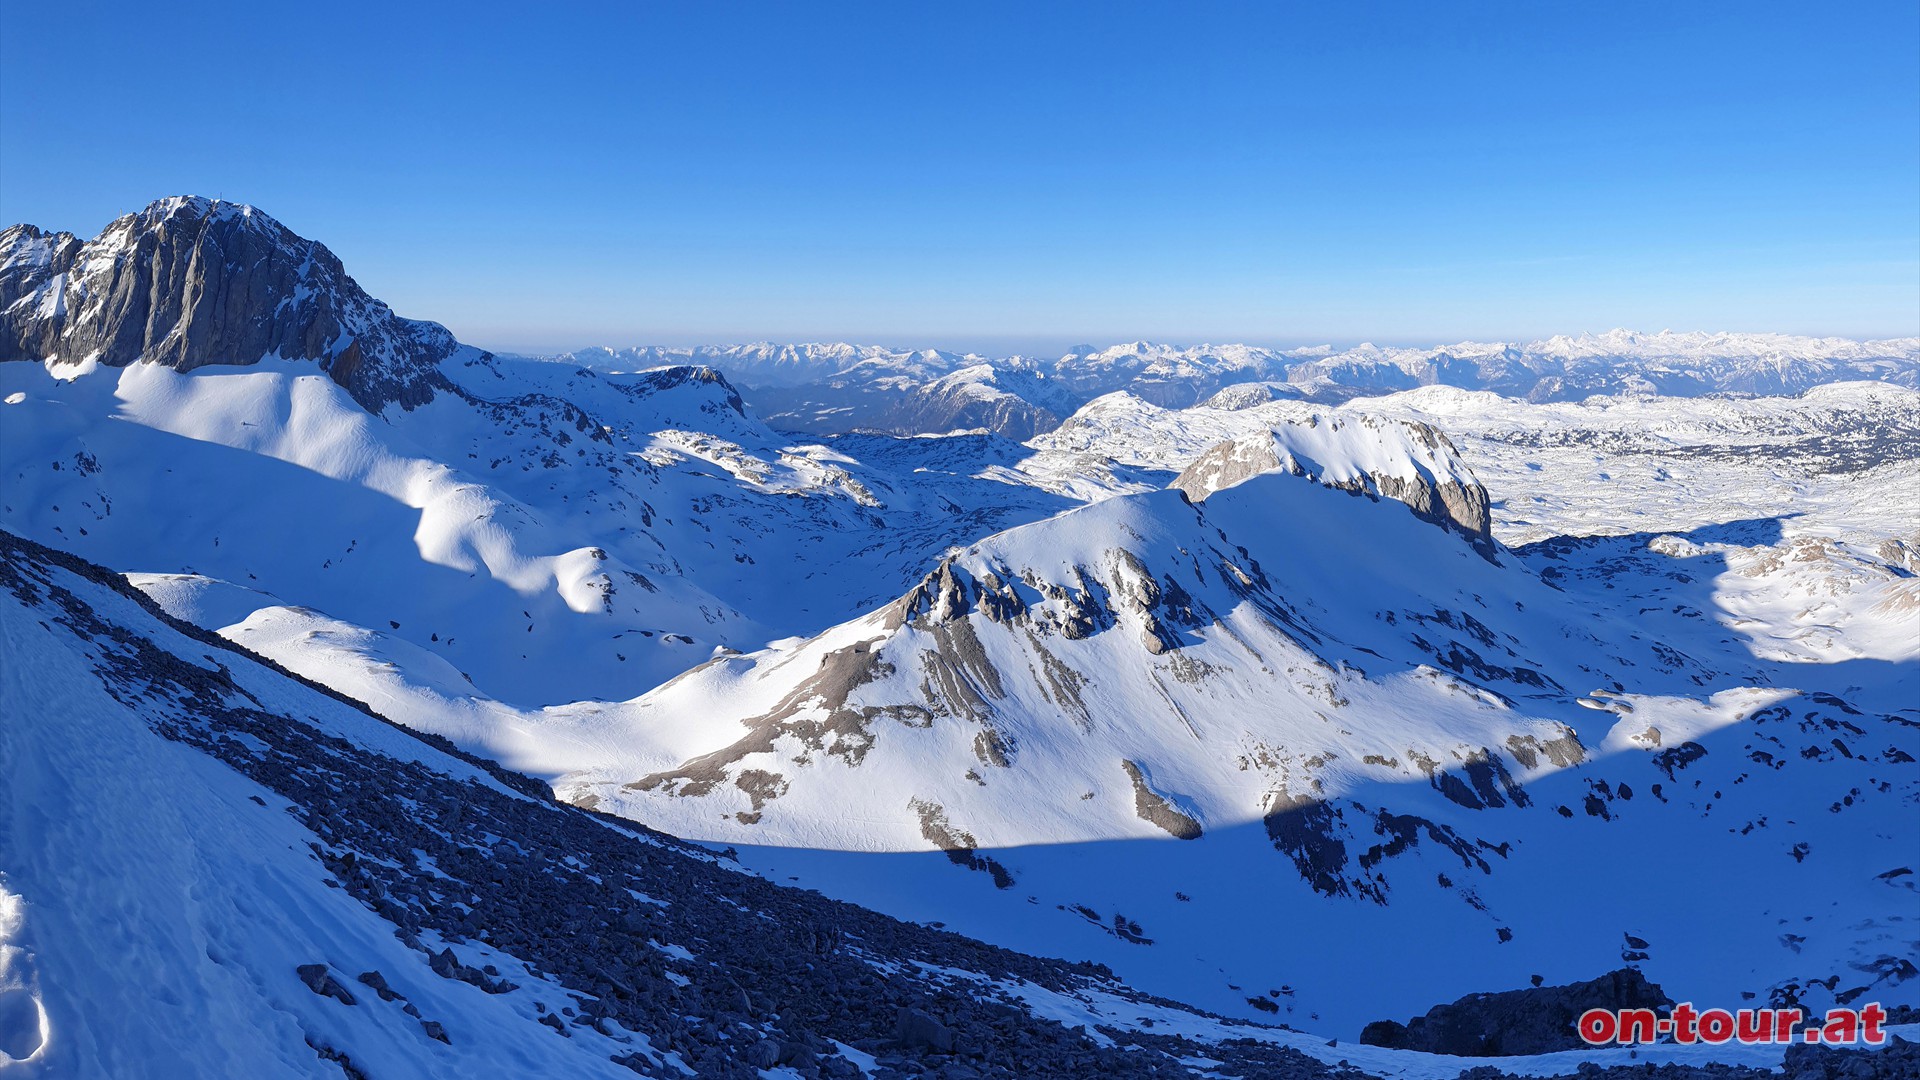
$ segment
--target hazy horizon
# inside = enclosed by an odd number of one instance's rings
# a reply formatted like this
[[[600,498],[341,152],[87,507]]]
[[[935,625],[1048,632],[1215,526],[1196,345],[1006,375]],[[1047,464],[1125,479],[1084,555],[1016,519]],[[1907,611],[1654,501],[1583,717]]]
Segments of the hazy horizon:
[[[1139,336],[1091,336],[1004,340],[930,335],[925,340],[897,340],[890,337],[851,335],[797,336],[765,335],[699,339],[679,338],[652,340],[588,340],[559,345],[535,343],[531,345],[460,337],[463,342],[497,353],[530,356],[552,356],[603,347],[617,350],[650,348],[673,349],[719,348],[759,344],[792,346],[815,345],[846,345],[904,351],[934,349],[945,352],[977,354],[987,358],[1022,357],[1053,358],[1085,344],[1100,348],[1139,343],[1185,348],[1247,346],[1284,352],[1325,348],[1337,352],[1363,347],[1431,349],[1463,344],[1527,344],[1555,337],[1598,336],[1621,330],[1649,337],[1663,332],[1744,335],[1778,334],[1792,337],[1845,339],[1863,342],[1908,340],[1920,336],[1920,332],[1883,335],[1795,333],[1762,329],[1719,329],[1606,327],[1530,335],[1497,335],[1480,337],[1313,340],[1255,340],[1221,337],[1171,339]]]

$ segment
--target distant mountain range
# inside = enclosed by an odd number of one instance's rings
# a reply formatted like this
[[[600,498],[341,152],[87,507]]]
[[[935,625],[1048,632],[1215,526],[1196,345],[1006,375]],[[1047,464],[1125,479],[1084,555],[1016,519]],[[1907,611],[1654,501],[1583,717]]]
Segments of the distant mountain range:
[[[777,429],[816,433],[856,430],[912,434],[983,428],[1021,441],[1051,429],[1094,397],[1123,391],[1165,408],[1184,408],[1210,401],[1221,406],[1284,398],[1328,404],[1438,384],[1540,402],[1574,401],[1597,395],[1793,394],[1820,384],[1863,379],[1920,387],[1920,338],[1862,341],[1769,334],[1639,333],[1617,330],[1597,335],[1563,336],[1522,344],[1469,342],[1429,348],[1380,347],[1273,349],[1244,345],[1180,347],[1140,342],[1105,347],[1079,346],[1056,358],[999,357],[842,344],[761,344],[682,348],[593,348],[550,358],[605,370],[633,370],[668,364],[702,364],[727,373],[766,420]]]
[[[724,372],[774,429],[821,434],[862,431],[912,435],[981,428],[1019,440],[1051,430],[1084,403],[1120,390],[1167,408],[1187,408],[1234,388],[1222,404],[1263,396],[1329,403],[1432,385],[1482,390],[1535,402],[1572,401],[1595,395],[1791,394],[1825,383],[1866,379],[1920,387],[1920,337],[1865,341],[1766,334],[1615,331],[1523,343],[1464,343],[1426,348],[1379,347],[1275,349],[1249,345],[1175,346],[1145,342],[1076,347],[1055,358],[984,355],[834,343],[585,349],[543,358],[611,372],[694,364]],[[413,406],[448,388],[436,367],[463,347],[440,325],[400,318],[354,283],[333,253],[249,206],[178,196],[117,219],[91,241],[21,223],[0,234],[0,360],[31,358],[121,366],[143,358],[183,370],[206,363],[249,363],[264,357],[313,360],[368,407]]]

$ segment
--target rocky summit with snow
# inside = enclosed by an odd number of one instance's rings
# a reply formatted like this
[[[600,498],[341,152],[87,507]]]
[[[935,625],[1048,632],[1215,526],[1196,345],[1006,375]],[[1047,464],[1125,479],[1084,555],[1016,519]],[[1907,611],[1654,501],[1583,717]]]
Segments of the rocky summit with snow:
[[[207,364],[248,365],[269,358],[312,360],[369,411],[378,412],[392,403],[408,409],[429,400],[436,389],[450,389],[437,367],[462,348],[443,326],[399,318],[362,290],[326,246],[301,238],[253,207],[186,197],[165,199],[116,220],[89,242],[22,224],[0,235],[0,361],[25,359],[122,367],[138,362],[159,363],[181,372]]]
[[[1920,996],[1920,341],[1614,333],[1440,349],[1085,346],[1050,360],[844,345],[591,349],[551,358],[490,354],[367,296],[328,250],[246,205],[173,197],[118,219],[92,241],[18,224],[0,239],[0,1071],[49,1076],[1189,1077],[1913,1076]],[[1702,1043],[1585,1047],[1569,1026],[1581,1008],[1886,1006],[1896,1038],[1884,1049]]]

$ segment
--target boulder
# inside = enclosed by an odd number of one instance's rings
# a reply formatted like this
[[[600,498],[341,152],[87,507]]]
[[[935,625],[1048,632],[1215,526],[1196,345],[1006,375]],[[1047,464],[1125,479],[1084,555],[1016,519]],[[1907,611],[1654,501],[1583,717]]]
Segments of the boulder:
[[[348,1006],[352,1006],[358,1004],[352,994],[337,980],[331,974],[326,964],[322,963],[297,966],[296,973],[303,983],[316,994],[333,998]]]
[[[944,1052],[951,1052],[954,1045],[954,1031],[922,1010],[902,1006],[896,1015],[895,1040],[905,1046],[926,1048]]]

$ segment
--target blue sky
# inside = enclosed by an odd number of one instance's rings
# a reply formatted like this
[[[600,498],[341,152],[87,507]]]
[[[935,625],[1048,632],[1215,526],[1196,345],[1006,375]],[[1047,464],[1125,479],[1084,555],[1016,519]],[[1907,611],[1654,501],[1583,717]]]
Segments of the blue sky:
[[[1920,334],[1920,4],[1892,3],[1428,3],[443,5],[75,3],[0,5],[0,217],[88,234],[158,196],[198,192],[252,203],[336,250],[362,284],[406,315],[442,320],[465,340],[498,349],[813,338],[1041,352],[1079,341],[1434,342],[1628,327],[1878,335]]]

